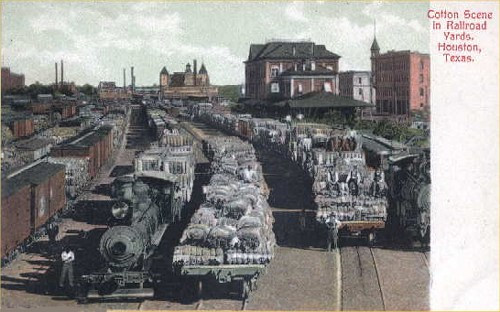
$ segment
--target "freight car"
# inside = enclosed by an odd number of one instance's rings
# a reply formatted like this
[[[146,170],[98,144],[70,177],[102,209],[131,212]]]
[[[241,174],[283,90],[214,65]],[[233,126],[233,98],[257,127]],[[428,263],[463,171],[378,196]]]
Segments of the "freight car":
[[[430,175],[414,168],[429,168],[430,159],[428,151],[417,152],[402,143],[367,134],[360,135],[350,131],[321,124],[301,123],[282,123],[276,120],[256,119],[249,116],[240,117],[226,113],[214,108],[201,111],[196,115],[200,120],[224,131],[223,125],[230,123],[236,124],[236,135],[276,152],[298,164],[311,178],[318,208],[317,220],[322,224],[333,217],[343,219],[344,233],[361,233],[372,243],[375,237],[375,233],[389,226],[393,237],[398,236],[404,232],[425,242],[429,240],[430,222]],[[332,214],[326,211],[337,212]]]
[[[66,203],[65,190],[65,169],[64,165],[53,164],[45,162],[37,162],[9,175],[6,179],[2,181],[2,202],[1,211],[2,215],[1,240],[1,245],[2,263],[6,263],[13,259],[18,251],[22,251],[27,243],[44,231],[45,225],[53,219],[64,208]]]
[[[263,178],[260,165],[256,160],[255,152],[252,146],[235,137],[208,138],[206,145],[207,156],[211,161],[211,170],[212,176],[208,185],[204,187],[205,201],[193,215],[180,241],[180,245],[175,248],[173,261],[174,271],[181,277],[195,279],[198,283],[200,292],[205,281],[224,283],[238,283],[241,287],[241,297],[246,300],[250,291],[255,288],[257,277],[263,273],[274,254],[275,239],[272,227],[274,220],[267,199],[269,194]]]
[[[51,153],[51,157],[76,157],[87,158],[89,161],[88,170],[88,174],[92,179],[96,176],[99,170],[108,160],[113,150],[113,127],[105,125],[98,128],[83,133],[58,146],[52,148]]]

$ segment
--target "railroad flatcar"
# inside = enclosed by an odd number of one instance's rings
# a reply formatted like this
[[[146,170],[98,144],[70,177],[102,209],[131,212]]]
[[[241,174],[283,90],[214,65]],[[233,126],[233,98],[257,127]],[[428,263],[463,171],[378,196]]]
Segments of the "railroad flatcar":
[[[366,234],[369,241],[373,241],[375,232],[384,229],[390,224],[391,230],[396,228],[398,232],[391,232],[390,235],[397,236],[404,232],[425,242],[429,240],[430,224],[430,175],[414,168],[429,168],[430,159],[427,153],[416,153],[404,144],[373,135],[357,134],[355,138],[349,136],[349,130],[335,129],[327,125],[307,123],[284,124],[279,122],[253,118],[245,116],[236,120],[236,135],[275,151],[297,163],[312,178],[317,198],[319,220],[326,220],[324,212],[338,206],[337,216],[342,215],[348,217],[344,222],[344,231]],[[200,115],[200,120],[220,129],[224,130],[220,125],[224,123],[225,114],[205,109]],[[348,201],[346,197],[352,197],[351,191],[358,193],[360,201]],[[357,210],[364,205],[366,209],[353,214],[353,209]],[[318,192],[334,192],[326,197]],[[357,178],[353,179],[352,172],[360,172]],[[342,195],[341,185],[344,190]]]

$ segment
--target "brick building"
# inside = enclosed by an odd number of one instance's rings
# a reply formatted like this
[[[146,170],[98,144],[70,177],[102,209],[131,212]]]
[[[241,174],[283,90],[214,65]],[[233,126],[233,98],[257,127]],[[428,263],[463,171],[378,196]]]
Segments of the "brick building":
[[[245,62],[245,93],[246,97],[258,100],[277,100],[291,98],[315,91],[324,91],[338,94],[338,61],[340,56],[326,49],[325,45],[318,45],[312,42],[290,42],[275,41],[264,44],[251,44],[248,58]]]
[[[197,65],[197,61],[193,59],[193,69],[191,69],[191,64],[187,63],[184,72],[175,72],[170,74],[165,66],[160,73],[160,95],[162,98],[173,99],[202,98],[206,98],[209,100],[218,96],[218,88],[211,85],[207,70],[203,62],[198,72]]]
[[[380,49],[375,38],[371,47],[372,80],[376,93],[376,113],[382,115],[406,118],[410,116],[411,112],[420,110],[429,109],[430,103],[430,55],[409,51],[389,51],[380,55]]]
[[[127,90],[123,88],[117,87],[115,82],[109,82],[101,81],[98,86],[97,92],[100,99],[103,100],[130,99],[131,95]]]
[[[21,88],[25,86],[25,78],[24,74],[18,74],[11,72],[9,67],[2,67],[1,72],[1,90],[2,94],[7,91],[16,88]]]
[[[371,82],[371,71],[348,71],[344,72],[339,72],[339,95],[360,101],[368,103],[375,103],[375,91],[372,87]]]

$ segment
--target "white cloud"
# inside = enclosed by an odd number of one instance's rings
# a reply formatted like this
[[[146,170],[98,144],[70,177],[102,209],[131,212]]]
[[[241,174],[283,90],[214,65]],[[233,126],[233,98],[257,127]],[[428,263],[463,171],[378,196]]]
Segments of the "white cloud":
[[[288,4],[285,10],[285,14],[287,18],[293,21],[304,22],[308,22],[309,20],[305,17],[304,12],[304,2],[299,2],[295,1],[289,4]]]
[[[193,12],[185,6],[172,3],[141,2],[137,3],[33,3],[25,6],[30,13],[22,16],[21,20],[14,22],[15,14],[8,18],[5,9],[2,19],[4,25],[2,51],[5,60],[17,70],[25,73],[28,83],[34,80],[53,81],[53,63],[64,58],[66,77],[81,83],[87,82],[96,83],[100,80],[121,80],[121,68],[135,65],[139,84],[156,83],[157,73],[165,64],[170,71],[182,71],[184,64],[194,59],[204,60],[212,81],[219,84],[244,82],[244,64],[250,43],[259,43],[271,38],[296,39],[309,39],[342,56],[340,63],[341,69],[369,69],[369,49],[373,35],[373,18],[377,17],[377,38],[382,49],[409,49],[408,43],[416,42],[426,33],[425,20],[405,18],[395,13],[392,7],[379,1],[360,5],[356,16],[336,10],[332,2],[319,3],[315,1],[265,4],[247,4],[250,11],[259,14],[237,17],[248,22],[248,30],[231,34],[230,23],[216,29],[210,24],[193,22]],[[206,15],[223,19],[238,12],[236,8],[223,6],[224,12],[210,12]],[[21,4],[16,4],[16,9],[10,4],[10,12],[18,13]],[[418,36],[408,35],[408,30],[417,32]],[[314,8],[314,15],[309,16],[306,12]],[[210,39],[204,38],[204,31]],[[220,39],[214,33],[220,32]]]
[[[428,30],[422,26],[419,21],[415,20],[408,20],[400,16],[394,14],[389,11],[387,4],[380,1],[375,1],[366,5],[362,11],[364,15],[369,17],[376,22],[377,28],[377,32],[384,30],[388,31],[399,28],[405,28],[409,27],[416,32],[425,32]]]

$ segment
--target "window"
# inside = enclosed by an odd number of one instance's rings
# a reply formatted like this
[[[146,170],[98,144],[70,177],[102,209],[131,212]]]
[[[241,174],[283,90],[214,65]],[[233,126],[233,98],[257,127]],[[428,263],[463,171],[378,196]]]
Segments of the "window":
[[[315,61],[311,61],[311,70],[314,71],[316,70]]]
[[[420,96],[423,97],[424,95],[424,89],[422,88],[420,88]]]
[[[358,83],[361,84],[362,84],[362,79],[360,76],[358,79]]]
[[[420,108],[423,108],[424,107],[423,103],[420,103]]]
[[[358,92],[359,95],[363,95],[363,90],[364,89],[360,88],[359,87]]]
[[[332,92],[331,84],[327,82],[325,82],[324,85],[324,91],[327,92]]]
[[[333,71],[333,67],[331,66],[327,66],[326,68],[328,69],[326,70]]]
[[[271,86],[271,93],[277,93],[281,92],[279,90],[279,83],[272,83]]]
[[[303,93],[303,89],[302,84],[298,84],[298,94],[302,94]]]
[[[271,69],[271,77],[277,77],[279,73],[279,67],[275,66],[274,65]]]
[[[424,68],[424,62],[422,61],[420,61],[420,69],[423,70]]]
[[[420,83],[423,83],[424,81],[424,79],[423,74],[420,74],[419,79]]]

